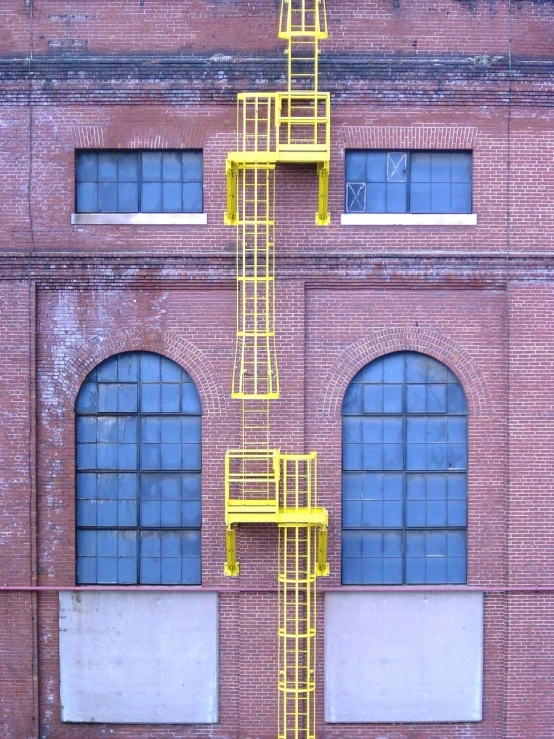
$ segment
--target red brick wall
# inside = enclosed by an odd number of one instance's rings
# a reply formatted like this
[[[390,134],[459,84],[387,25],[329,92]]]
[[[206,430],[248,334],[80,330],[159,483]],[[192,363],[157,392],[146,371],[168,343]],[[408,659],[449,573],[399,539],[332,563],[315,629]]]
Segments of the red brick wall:
[[[225,155],[235,144],[234,94],[239,90],[283,88],[283,42],[276,40],[277,2],[169,0],[34,1],[33,12],[20,0],[0,3],[0,183],[0,585],[74,586],[74,398],[86,374],[105,357],[124,350],[156,350],[182,364],[195,380],[203,402],[203,588],[220,590],[220,721],[215,727],[154,727],[60,724],[57,593],[27,591],[0,593],[0,733],[7,738],[90,739],[103,736],[235,739],[274,739],[276,720],[276,532],[266,526],[239,530],[240,579],[224,579],[223,455],[239,442],[239,406],[229,399],[234,343],[234,232],[223,226]],[[537,0],[369,0],[365,3],[328,1],[330,40],[322,44],[321,73],[334,98],[329,229],[312,225],[317,203],[316,177],[311,166],[280,168],[277,177],[278,342],[282,397],[272,408],[273,443],[288,451],[319,451],[320,499],[330,512],[330,579],[319,581],[321,591],[340,587],[340,404],[346,386],[359,367],[384,352],[405,349],[427,352],[449,365],[463,381],[470,405],[469,585],[485,589],[484,716],[482,723],[442,725],[329,726],[323,723],[323,673],[318,674],[318,739],[400,739],[460,737],[548,739],[554,724],[554,592],[511,592],[509,588],[552,588],[554,565],[551,463],[552,438],[551,377],[554,305],[552,300],[553,168],[552,63],[554,4]],[[204,192],[207,227],[70,226],[74,200],[74,150],[92,147],[199,147],[204,149]],[[344,151],[356,147],[473,150],[475,227],[341,227],[344,196]]]

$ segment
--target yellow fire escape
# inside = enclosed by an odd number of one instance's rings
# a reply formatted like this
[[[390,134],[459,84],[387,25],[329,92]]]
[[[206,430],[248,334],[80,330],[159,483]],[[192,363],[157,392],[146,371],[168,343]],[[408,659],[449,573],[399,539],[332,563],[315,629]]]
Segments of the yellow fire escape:
[[[235,541],[237,524],[252,523],[276,523],[279,531],[278,560],[278,691],[279,697],[278,739],[315,739],[315,685],[316,577],[328,574],[327,553],[327,510],[317,506],[317,453],[287,454],[270,446],[270,401],[280,398],[275,329],[275,168],[278,163],[314,163],[317,168],[319,187],[316,225],[328,225],[328,186],[330,151],[330,94],[318,91],[319,40],[328,37],[324,0],[282,0],[279,37],[287,40],[288,83],[286,92],[238,94],[237,150],[229,153],[226,165],[227,191],[226,224],[237,226],[237,336],[231,396],[242,402],[242,425],[241,448],[227,450],[225,462],[225,510],[227,530],[226,575],[239,575]]]

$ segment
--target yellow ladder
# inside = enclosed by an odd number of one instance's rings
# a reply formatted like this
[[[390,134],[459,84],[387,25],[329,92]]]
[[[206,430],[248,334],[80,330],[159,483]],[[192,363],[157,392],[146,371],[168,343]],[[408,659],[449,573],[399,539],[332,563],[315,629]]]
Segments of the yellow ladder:
[[[237,227],[237,325],[232,397],[242,401],[241,448],[227,450],[225,461],[226,575],[237,576],[241,570],[236,558],[236,527],[248,523],[274,523],[279,529],[278,573],[278,706],[278,739],[315,739],[315,699],[316,577],[328,574],[327,553],[328,512],[317,505],[317,453],[285,454],[270,445],[270,402],[280,397],[275,324],[275,168],[278,163],[315,163],[319,182],[318,206],[315,219],[318,225],[328,225],[328,187],[330,148],[330,95],[318,91],[319,40],[327,36],[324,0],[282,0],[279,36],[287,40],[287,92],[240,93],[237,100],[237,149],[229,153],[226,161],[227,203],[224,223]]]

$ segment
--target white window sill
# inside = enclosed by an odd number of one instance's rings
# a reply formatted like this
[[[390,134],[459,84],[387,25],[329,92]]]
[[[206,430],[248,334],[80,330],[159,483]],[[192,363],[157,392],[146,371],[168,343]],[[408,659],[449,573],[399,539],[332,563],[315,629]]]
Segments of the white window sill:
[[[165,225],[207,225],[207,213],[71,213],[71,225],[150,225],[154,226]]]
[[[343,213],[341,216],[341,225],[360,226],[471,226],[477,225],[477,213],[459,214],[426,214],[404,213]]]

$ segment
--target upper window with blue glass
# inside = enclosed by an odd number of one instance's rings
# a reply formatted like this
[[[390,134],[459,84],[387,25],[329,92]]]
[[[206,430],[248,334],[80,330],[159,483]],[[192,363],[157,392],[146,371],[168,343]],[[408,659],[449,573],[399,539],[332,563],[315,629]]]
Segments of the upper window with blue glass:
[[[76,153],[76,212],[81,213],[195,213],[202,212],[202,152],[197,150],[119,150],[115,151],[105,150],[101,151],[80,151]]]
[[[471,152],[457,151],[453,152],[443,151],[380,151],[353,150],[346,152],[346,213],[404,213],[433,214],[472,213],[472,159]]]
[[[364,367],[351,381],[343,400],[342,509],[342,583],[347,584],[433,584],[466,582],[467,478],[467,402],[462,386],[451,370],[435,359],[415,352],[399,352],[379,358]]]
[[[132,352],[113,356],[102,362],[88,375],[79,392],[76,403],[77,582],[81,584],[106,583],[134,584],[199,584],[201,579],[201,406],[197,389],[188,373],[174,362],[157,354],[146,352]]]

